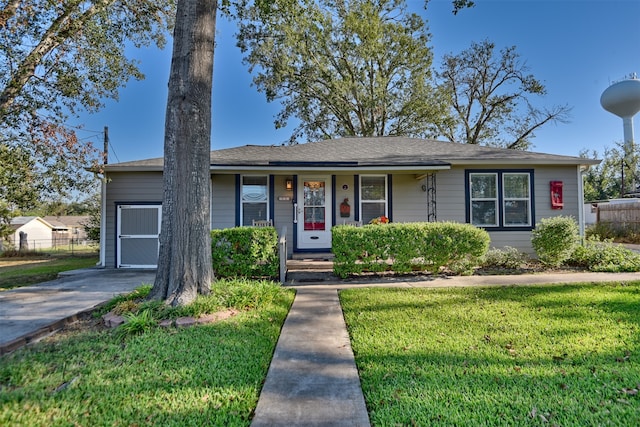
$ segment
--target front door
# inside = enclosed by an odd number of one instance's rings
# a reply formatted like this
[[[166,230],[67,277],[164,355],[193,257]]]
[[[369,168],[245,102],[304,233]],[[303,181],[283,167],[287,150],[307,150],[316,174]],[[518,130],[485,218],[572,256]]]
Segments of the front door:
[[[327,176],[300,176],[298,180],[298,193],[297,198],[298,202],[297,217],[297,248],[303,250],[326,249],[331,249],[331,238],[332,212],[331,179]]]

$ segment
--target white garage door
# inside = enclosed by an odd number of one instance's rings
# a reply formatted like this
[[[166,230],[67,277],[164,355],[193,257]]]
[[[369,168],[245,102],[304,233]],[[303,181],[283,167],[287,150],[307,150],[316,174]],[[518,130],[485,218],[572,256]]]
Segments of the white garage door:
[[[161,205],[119,205],[117,211],[117,268],[156,268],[159,248],[159,239],[161,220]]]

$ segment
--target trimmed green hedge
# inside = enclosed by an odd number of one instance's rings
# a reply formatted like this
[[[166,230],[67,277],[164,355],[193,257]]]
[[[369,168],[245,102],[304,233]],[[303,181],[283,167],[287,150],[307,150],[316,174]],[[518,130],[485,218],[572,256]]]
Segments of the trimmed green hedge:
[[[556,216],[558,217],[543,218],[536,224],[536,228],[532,232],[531,244],[538,258],[544,265],[552,267],[557,267],[561,265],[570,258],[580,239],[578,224],[574,218],[569,216]]]
[[[275,227],[237,227],[211,231],[212,249],[212,266],[217,277],[231,277],[268,278],[277,279],[279,271],[278,246],[278,237]]]
[[[378,272],[390,270],[400,274],[418,270],[438,273],[444,266],[457,273],[467,273],[480,262],[480,258],[488,251],[490,239],[486,231],[468,224],[448,222],[438,222],[434,223],[397,223],[378,225],[366,225],[362,227],[343,225],[332,227],[332,246],[334,254],[334,274],[342,278],[364,272]]]

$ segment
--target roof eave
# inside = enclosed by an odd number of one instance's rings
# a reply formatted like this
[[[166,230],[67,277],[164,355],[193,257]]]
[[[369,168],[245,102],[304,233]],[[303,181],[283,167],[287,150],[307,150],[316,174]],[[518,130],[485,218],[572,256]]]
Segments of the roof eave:
[[[115,172],[152,172],[154,171],[159,172],[163,172],[163,165],[141,166],[134,165],[128,166],[119,166],[116,165],[112,166],[108,166],[104,168],[104,173]]]
[[[339,166],[335,165],[329,166],[284,166],[262,165],[211,165],[211,170],[218,172],[246,172],[268,171],[285,173],[298,172],[336,172],[340,171],[349,172],[405,172],[410,173],[418,171],[437,170],[448,170],[451,168],[449,164],[441,165],[417,165],[373,165],[351,166]]]
[[[485,159],[477,160],[479,159],[448,160],[450,164],[454,166],[469,165],[490,165],[494,166],[499,165],[520,165],[527,164],[534,165],[567,166],[588,166],[600,164],[599,160],[582,159],[574,161],[561,159],[531,159],[523,158],[521,159],[486,160]]]

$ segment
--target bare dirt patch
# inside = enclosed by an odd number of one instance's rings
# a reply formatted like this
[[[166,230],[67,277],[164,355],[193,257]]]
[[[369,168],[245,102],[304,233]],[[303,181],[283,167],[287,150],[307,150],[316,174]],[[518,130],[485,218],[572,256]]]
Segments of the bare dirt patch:
[[[91,314],[87,313],[82,318],[75,322],[66,325],[57,332],[46,338],[49,341],[58,341],[70,336],[76,335],[83,332],[97,332],[110,330],[114,328],[104,323],[104,316],[96,318]],[[220,311],[199,316],[197,319],[194,319],[193,325],[208,324],[228,319],[239,314],[242,311],[232,308],[221,310]],[[172,325],[175,321],[171,321]]]
[[[218,321],[225,320],[234,316],[238,314],[240,311],[236,309],[231,308],[229,309],[223,310],[213,313],[202,315],[197,319],[197,323],[212,323]]]

